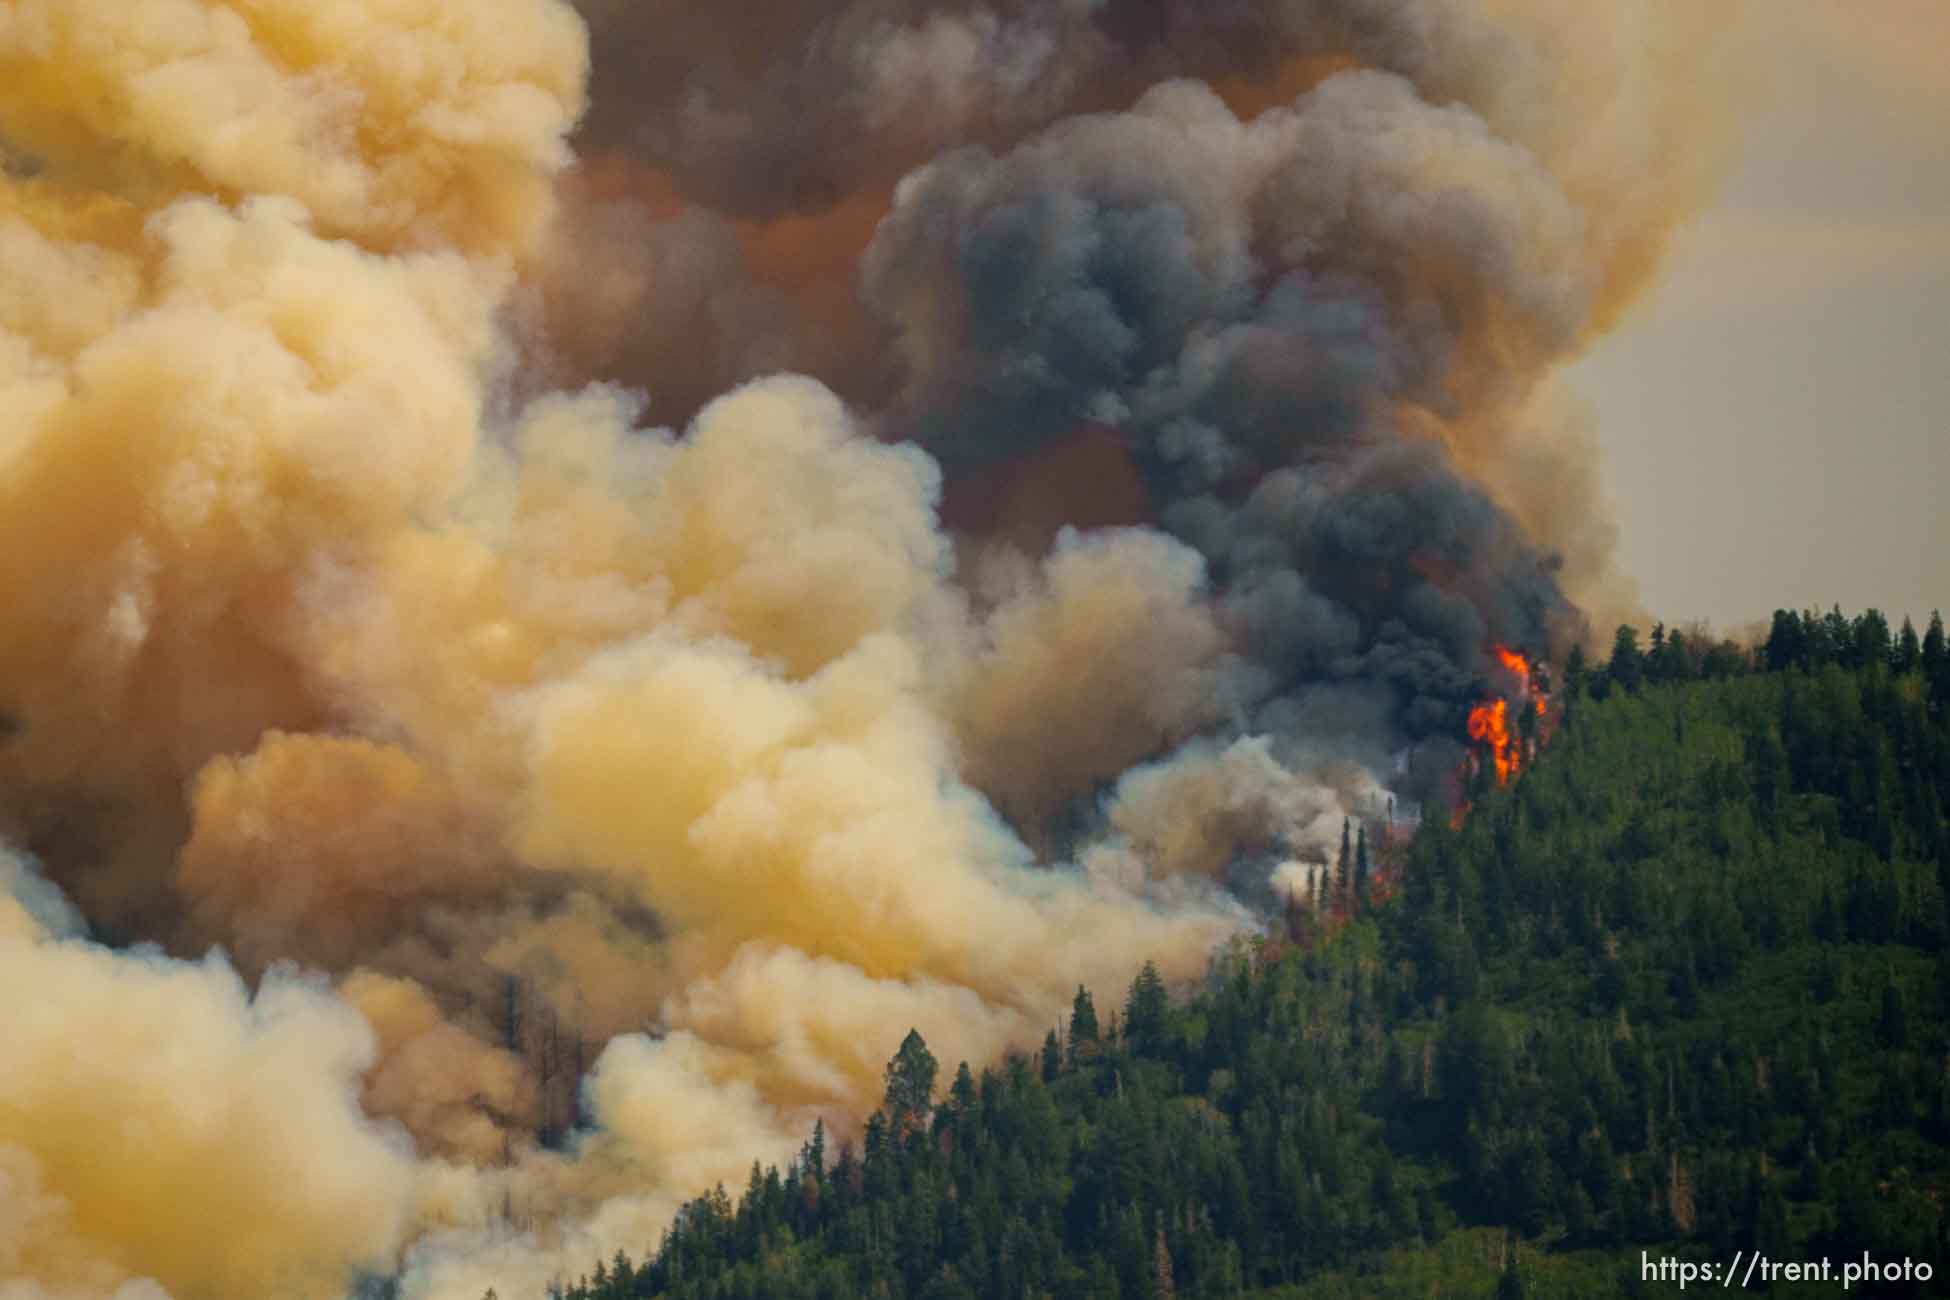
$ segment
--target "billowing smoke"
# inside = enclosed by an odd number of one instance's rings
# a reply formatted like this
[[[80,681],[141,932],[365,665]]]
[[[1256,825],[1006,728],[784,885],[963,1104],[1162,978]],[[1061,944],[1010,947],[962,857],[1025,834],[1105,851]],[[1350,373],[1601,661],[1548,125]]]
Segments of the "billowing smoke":
[[[180,964],[152,951],[112,952],[78,937],[79,920],[12,854],[0,858],[0,879],[14,892],[0,900],[0,977],[14,996],[0,1057],[0,1264],[11,1283],[29,1281],[28,1294],[150,1296],[158,1285],[175,1295],[336,1294],[352,1269],[383,1269],[403,1236],[412,1206],[416,1162],[403,1135],[386,1132],[360,1113],[356,1082],[374,1060],[374,1034],[354,1010],[332,996],[323,979],[278,971],[250,991],[220,957]]]
[[[1485,644],[1560,645],[1636,606],[1609,559],[1613,537],[1578,414],[1550,376],[1605,329],[1646,280],[1670,227],[1704,192],[1724,142],[1714,39],[1727,18],[1651,1],[1573,15],[1551,3],[1195,5],[849,3],[710,11],[672,4],[587,0],[597,93],[579,142],[588,159],[562,237],[579,242],[637,220],[636,257],[556,265],[552,337],[572,363],[640,383],[678,416],[695,402],[700,349],[713,384],[784,363],[807,366],[868,410],[881,437],[919,441],[946,467],[948,520],[992,541],[1041,550],[1064,524],[1153,523],[1199,550],[1232,618],[1233,649],[1259,670],[1252,691],[1283,718],[1297,689],[1390,680],[1387,748],[1415,771],[1448,772],[1432,755],[1480,690]],[[700,347],[643,346],[679,330],[702,336]],[[714,312],[686,306],[708,278]]]
[[[1540,653],[1582,634],[1581,610],[1620,599],[1589,454],[1551,373],[1611,323],[1712,171],[1711,25],[1680,6],[1495,3],[681,5],[660,0],[357,0],[0,0],[0,811],[0,977],[21,994],[0,1049],[0,1293],[68,1297],[338,1296],[361,1275],[400,1274],[410,1296],[524,1295],[620,1246],[640,1252],[687,1196],[794,1151],[817,1117],[846,1134],[878,1099],[881,1065],[912,1026],[947,1060],[988,1061],[1041,1040],[1081,981],[1114,992],[1146,958],[1183,981],[1332,855],[1345,818],[1443,794],[1498,642]]]

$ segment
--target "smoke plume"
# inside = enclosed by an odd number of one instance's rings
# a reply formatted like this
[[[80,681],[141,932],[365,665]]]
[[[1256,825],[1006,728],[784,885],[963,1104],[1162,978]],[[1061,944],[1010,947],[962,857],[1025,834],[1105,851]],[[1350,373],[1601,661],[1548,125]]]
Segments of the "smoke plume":
[[[1540,0],[1183,5],[848,0],[822,5],[533,0],[0,0],[0,767],[0,982],[18,994],[0,1049],[0,1294],[130,1300],[342,1295],[363,1276],[398,1276],[414,1298],[528,1294],[620,1247],[640,1253],[688,1196],[795,1152],[816,1118],[846,1136],[878,1101],[882,1064],[912,1026],[947,1060],[990,1061],[1041,1041],[1081,982],[1113,996],[1147,958],[1181,982],[1330,858],[1345,818],[1445,796],[1501,643],[1541,656],[1586,634],[1585,613],[1627,606],[1580,417],[1552,375],[1615,321],[1712,175],[1718,136],[1713,21],[1653,0],[1574,13]]]

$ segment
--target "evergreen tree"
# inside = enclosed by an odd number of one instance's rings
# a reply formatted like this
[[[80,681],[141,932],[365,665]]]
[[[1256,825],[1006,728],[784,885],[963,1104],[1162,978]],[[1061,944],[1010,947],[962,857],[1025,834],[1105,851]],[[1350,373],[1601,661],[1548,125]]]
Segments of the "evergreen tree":
[[[1372,901],[1372,871],[1364,822],[1359,830],[1356,845],[1354,875],[1354,897],[1357,908],[1364,912],[1370,909]],[[1526,711],[1526,717],[1535,716],[1530,711]]]
[[[1351,819],[1344,816],[1334,884],[1334,893],[1337,902],[1345,903],[1351,881],[1352,863],[1351,830]]]
[[[1693,675],[1689,641],[1680,630],[1674,630],[1668,634],[1665,645],[1659,656],[1659,680],[1668,682],[1685,680]]]
[[[1169,999],[1163,979],[1155,963],[1148,960],[1132,982],[1127,1000],[1124,1022],[1124,1039],[1135,1052],[1152,1053],[1162,1049],[1169,1006]]]
[[[1917,671],[1921,665],[1922,659],[1921,643],[1912,620],[1905,615],[1892,664],[1898,672],[1909,673]]]
[[[1830,640],[1828,624],[1819,610],[1811,608],[1800,613],[1803,650],[1800,666],[1812,670],[1817,670],[1835,660],[1835,652]]]
[[[1567,654],[1564,668],[1566,693],[1573,701],[1583,691],[1588,673],[1587,657],[1581,643],[1574,643]]]
[[[1950,643],[1946,642],[1945,628],[1940,611],[1934,611],[1921,647],[1921,665],[1924,676],[1934,693],[1940,697],[1950,695]]]
[[[1080,985],[1074,999],[1068,1034],[1070,1059],[1072,1064],[1090,1057],[1096,1053],[1100,1038],[1100,1028],[1092,997],[1087,989]]]
[[[884,1104],[891,1132],[897,1137],[903,1137],[915,1126],[924,1125],[930,1112],[934,1082],[939,1065],[917,1030],[911,1029],[885,1071],[886,1086]]]
[[[1893,643],[1889,626],[1882,612],[1871,607],[1858,617],[1854,625],[1854,665],[1865,668],[1875,665],[1888,665],[1892,658]]]
[[[967,1062],[963,1061],[959,1065],[949,1092],[949,1104],[953,1114],[958,1118],[966,1115],[973,1110],[977,1100],[977,1095],[973,1076]]]
[[[1733,641],[1721,640],[1711,645],[1705,653],[1701,661],[1700,674],[1710,680],[1719,681],[1738,675],[1746,670],[1750,662],[1749,656]]]
[[[1827,615],[1822,616],[1823,630],[1823,642],[1832,661],[1850,669],[1860,666],[1856,650],[1855,624],[1835,604]]]
[[[1629,625],[1621,625],[1617,630],[1608,667],[1609,677],[1627,691],[1636,690],[1643,678],[1643,656],[1639,647],[1637,630]]]
[[[816,1118],[811,1137],[801,1152],[800,1164],[803,1169],[817,1179],[824,1179],[826,1170],[826,1136],[822,1118]]]

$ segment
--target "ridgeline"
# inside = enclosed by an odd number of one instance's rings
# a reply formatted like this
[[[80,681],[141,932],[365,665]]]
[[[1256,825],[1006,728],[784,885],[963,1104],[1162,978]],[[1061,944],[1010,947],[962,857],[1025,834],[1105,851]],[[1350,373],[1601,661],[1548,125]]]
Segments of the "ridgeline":
[[[1285,934],[1235,945],[1217,958],[1205,986],[1175,1005],[1150,968],[1106,1008],[1081,989],[1066,1033],[977,1076],[962,1065],[946,1085],[918,1033],[887,1067],[887,1101],[855,1151],[814,1134],[789,1169],[753,1169],[748,1187],[702,1194],[638,1263],[624,1256],[558,1292],[565,1300],[1060,1297],[1608,1296],[1666,1293],[1671,1284],[1643,1279],[1642,1253],[1720,1264],[1747,1250],[1778,1259],[1910,1258],[1943,1269],[1950,1168],[1950,972],[1945,901],[1950,859],[1950,655],[1939,620],[1926,635],[1836,613],[1780,616],[1760,651],[1621,630],[1610,662],[1566,664],[1552,743],[1505,789],[1479,774],[1459,829],[1431,818],[1407,845],[1380,851],[1374,903],[1365,879],[1330,883],[1325,912],[1298,911]],[[1841,1293],[1839,1284],[1777,1283],[1797,1297]],[[1936,1293],[1915,1282],[1873,1289],[1878,1296]]]

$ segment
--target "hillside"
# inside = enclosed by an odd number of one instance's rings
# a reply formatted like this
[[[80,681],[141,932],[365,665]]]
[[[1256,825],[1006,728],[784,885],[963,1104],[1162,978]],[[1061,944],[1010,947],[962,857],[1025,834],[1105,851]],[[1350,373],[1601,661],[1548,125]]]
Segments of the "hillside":
[[[1896,637],[1874,615],[1779,615],[1769,646],[1751,657],[1658,635],[1647,651],[1624,629],[1609,665],[1569,664],[1551,743],[1506,789],[1479,775],[1459,829],[1432,821],[1377,872],[1386,889],[1338,886],[1285,935],[1238,944],[1217,958],[1205,986],[1175,1006],[1151,971],[1114,996],[1080,990],[1066,1036],[990,1071],[941,1071],[917,1033],[888,1066],[888,1100],[856,1152],[815,1134],[789,1169],[753,1169],[748,1187],[700,1196],[663,1242],[567,1289],[569,1300],[623,1297],[1350,1296],[1641,1294],[1641,1251],[1723,1263],[1740,1250],[1790,1257],[1941,1259],[1950,1168],[1945,872],[1950,870],[1950,662],[1940,627]]]

